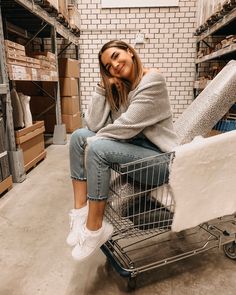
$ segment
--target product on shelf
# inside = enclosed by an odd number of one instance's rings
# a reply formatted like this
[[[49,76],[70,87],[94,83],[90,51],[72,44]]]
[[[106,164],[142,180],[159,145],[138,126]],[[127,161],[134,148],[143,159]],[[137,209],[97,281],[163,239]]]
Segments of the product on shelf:
[[[24,115],[21,102],[18,94],[15,88],[14,87],[11,91],[11,100],[13,113],[13,117],[14,129],[24,128],[25,124],[24,123]]]
[[[30,96],[25,95],[22,93],[18,93],[22,107],[23,110],[24,120],[25,127],[28,127],[32,125],[33,124],[31,111],[30,108]]]
[[[54,53],[48,52],[36,52],[30,53],[30,57],[26,55],[25,48],[24,46],[14,42],[5,39],[5,43],[7,62],[7,66],[9,78],[10,80],[39,81],[58,81],[58,75],[56,69],[56,58]]]
[[[34,0],[35,3],[39,5],[43,8],[49,12],[51,12],[50,8],[51,9],[58,11],[59,7],[58,0]]]
[[[74,29],[80,29],[80,15],[78,10],[75,5],[71,4],[68,4],[68,9],[69,23],[73,30]]]
[[[46,157],[46,153],[44,141],[44,133],[45,129],[43,121],[35,121],[32,126],[21,129],[22,130],[15,131],[15,136],[16,140],[17,148],[22,150],[23,154],[24,163],[24,167],[26,172],[31,168],[33,167],[40,161]]]
[[[68,0],[58,0],[58,4],[59,8],[58,11],[58,15],[59,21],[68,22]]]
[[[80,76],[79,65],[79,61],[74,59],[68,58],[59,58],[58,61],[59,73],[59,77],[62,78],[79,78]]]

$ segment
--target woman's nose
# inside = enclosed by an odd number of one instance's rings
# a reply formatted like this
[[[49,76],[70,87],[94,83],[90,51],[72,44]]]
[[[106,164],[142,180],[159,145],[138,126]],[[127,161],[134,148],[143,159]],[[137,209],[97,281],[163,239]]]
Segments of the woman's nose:
[[[119,65],[120,64],[116,61],[114,61],[112,65],[114,69],[117,69]]]

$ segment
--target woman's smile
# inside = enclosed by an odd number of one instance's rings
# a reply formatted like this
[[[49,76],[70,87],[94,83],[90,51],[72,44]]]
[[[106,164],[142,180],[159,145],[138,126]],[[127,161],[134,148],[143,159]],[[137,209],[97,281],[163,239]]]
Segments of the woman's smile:
[[[107,49],[102,53],[101,60],[104,66],[109,73],[114,77],[126,79],[132,83],[134,79],[134,66],[133,62],[132,55],[129,51],[117,48],[112,47]]]

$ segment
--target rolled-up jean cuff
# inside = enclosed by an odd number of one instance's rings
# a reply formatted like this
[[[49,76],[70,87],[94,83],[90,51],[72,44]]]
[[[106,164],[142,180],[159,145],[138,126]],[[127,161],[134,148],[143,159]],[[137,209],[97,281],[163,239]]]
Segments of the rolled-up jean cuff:
[[[87,198],[92,201],[104,201],[108,199],[108,197],[106,196],[92,197],[88,195],[87,194]]]
[[[79,178],[71,176],[72,181],[73,180],[82,181],[87,181],[87,178]]]

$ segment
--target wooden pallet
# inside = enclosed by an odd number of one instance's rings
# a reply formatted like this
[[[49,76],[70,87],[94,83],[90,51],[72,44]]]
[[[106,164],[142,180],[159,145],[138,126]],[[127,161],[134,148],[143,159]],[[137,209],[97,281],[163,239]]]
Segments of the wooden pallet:
[[[12,177],[10,174],[10,176],[6,178],[6,179],[1,182],[0,183],[0,195],[4,193],[5,192],[9,191],[12,187],[13,183],[12,182]]]
[[[41,153],[31,161],[24,166],[26,172],[29,172],[27,171],[31,170],[31,168],[35,168],[40,162],[46,158],[46,150],[45,150]]]

